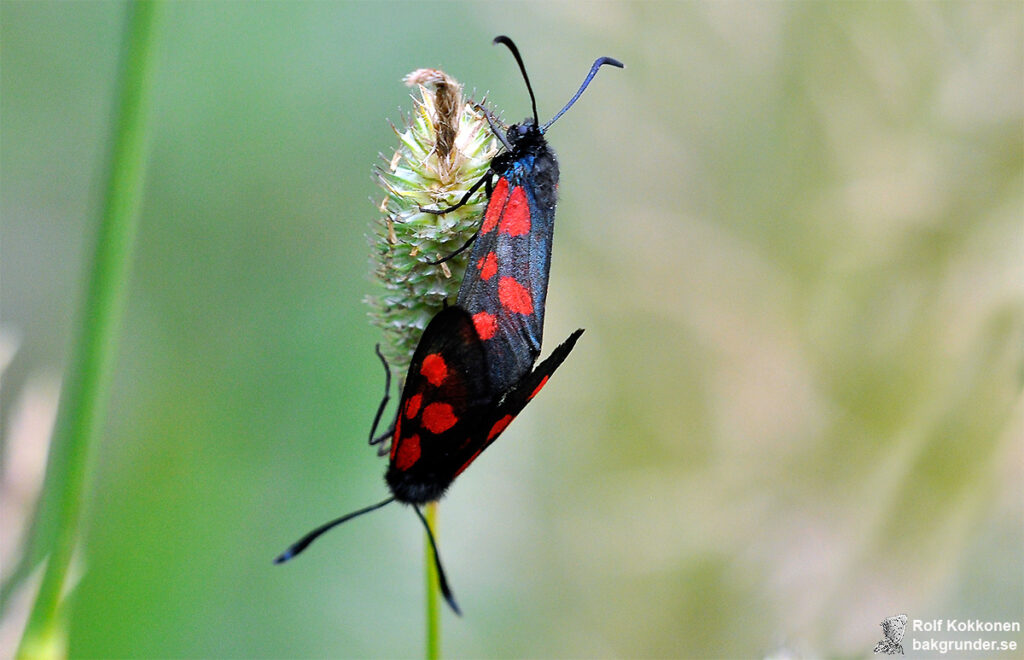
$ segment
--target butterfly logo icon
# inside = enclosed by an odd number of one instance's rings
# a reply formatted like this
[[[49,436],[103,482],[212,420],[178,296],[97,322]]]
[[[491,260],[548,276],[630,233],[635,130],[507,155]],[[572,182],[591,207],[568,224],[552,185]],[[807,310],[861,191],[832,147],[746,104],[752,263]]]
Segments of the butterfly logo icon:
[[[898,653],[904,655],[904,649],[900,643],[904,637],[906,624],[908,619],[906,614],[900,615],[886,618],[880,624],[883,631],[884,639],[878,642],[874,649],[874,653],[883,653],[891,655]]]

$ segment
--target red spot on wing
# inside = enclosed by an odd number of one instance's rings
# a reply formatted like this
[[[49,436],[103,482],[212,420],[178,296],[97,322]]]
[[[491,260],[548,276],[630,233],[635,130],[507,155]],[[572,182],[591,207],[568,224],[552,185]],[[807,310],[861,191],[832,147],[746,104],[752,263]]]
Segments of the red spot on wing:
[[[421,454],[420,439],[418,435],[414,435],[401,439],[397,444],[397,452],[393,458],[395,467],[400,470],[406,470],[416,463],[419,459]]]
[[[431,403],[424,408],[421,421],[423,427],[435,434],[440,434],[448,430],[456,424],[458,419],[454,413],[451,405],[444,403]]]
[[[485,234],[492,230],[497,224],[501,216],[508,199],[508,183],[506,178],[500,178],[493,191],[488,203],[487,209],[480,233]]]
[[[477,267],[480,271],[480,277],[484,280],[488,280],[496,274],[497,270],[497,260],[495,252],[491,251],[477,263]]]
[[[487,312],[479,312],[472,317],[476,331],[481,340],[485,341],[493,337],[497,329],[496,318],[491,314]]]
[[[502,277],[499,281],[499,299],[503,307],[508,311],[523,314],[533,314],[533,309],[532,298],[530,292],[521,284],[512,277]]]
[[[529,396],[528,399],[534,398],[545,385],[549,379],[549,375],[545,375],[540,382]]]
[[[435,353],[425,356],[419,372],[434,386],[439,386],[447,378],[448,372],[447,365],[442,355]]]
[[[395,459],[398,446],[398,440],[401,436],[401,415],[396,418],[395,428],[392,438],[390,458],[393,462]]]
[[[499,232],[513,236],[527,234],[530,230],[531,223],[529,205],[523,187],[517,186],[513,190],[510,196],[499,226]]]
[[[506,415],[499,419],[492,427],[487,436],[487,440],[491,441],[504,431],[514,418],[514,415]]]
[[[422,395],[420,394],[412,395],[407,402],[405,408],[405,416],[410,419],[414,418],[417,414],[421,405]]]

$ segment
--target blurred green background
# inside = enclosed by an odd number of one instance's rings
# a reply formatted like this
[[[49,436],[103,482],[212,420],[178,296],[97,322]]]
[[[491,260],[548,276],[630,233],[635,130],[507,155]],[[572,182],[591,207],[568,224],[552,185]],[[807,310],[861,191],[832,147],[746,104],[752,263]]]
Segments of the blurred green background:
[[[422,535],[412,512],[394,506],[328,535],[292,565],[273,567],[270,560],[309,527],[384,497],[383,464],[364,441],[383,384],[363,296],[370,292],[367,234],[375,214],[371,166],[397,144],[388,123],[411,105],[400,77],[417,67],[442,67],[517,121],[530,110],[525,89],[509,53],[488,43],[499,32],[513,36],[524,55],[545,120],[568,99],[597,55],[626,61],[626,71],[606,69],[549,136],[563,167],[546,330],[548,350],[578,326],[588,331],[545,393],[457,483],[441,506],[441,551],[465,618],[443,615],[445,652],[459,657],[871,655],[883,617],[1023,619],[1024,380],[1024,13],[1019,2],[879,3],[182,3],[165,6],[158,49],[147,187],[109,417],[97,453],[69,641],[77,657],[260,657],[419,656],[423,648]],[[119,3],[5,3],[1,5],[2,338],[17,347],[1,391],[6,465],[15,444],[44,447],[46,410],[66,358],[99,204],[124,6]],[[21,425],[30,407],[43,422]]]

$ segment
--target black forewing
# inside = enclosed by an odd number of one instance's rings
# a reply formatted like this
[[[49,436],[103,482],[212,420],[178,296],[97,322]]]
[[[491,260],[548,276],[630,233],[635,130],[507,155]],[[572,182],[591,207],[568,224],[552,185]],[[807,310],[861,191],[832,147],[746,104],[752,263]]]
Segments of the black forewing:
[[[511,154],[490,200],[480,234],[474,246],[457,301],[474,316],[483,313],[493,317],[494,332],[492,336],[484,335],[491,381],[496,390],[505,391],[531,370],[540,353],[553,233],[558,166],[554,154],[539,135],[537,141],[524,147],[524,153]],[[511,280],[526,293],[530,309],[528,313],[506,305],[501,290],[502,279]],[[514,235],[502,231],[503,223],[513,218],[517,225],[524,214],[529,225],[527,234]],[[496,272],[489,277],[483,277],[496,266]]]
[[[563,362],[574,348],[577,341],[584,331],[579,329],[574,332],[528,375],[521,379],[517,385],[504,395],[494,414],[495,419],[499,420],[508,415],[516,417],[538,392],[538,388],[546,381]]]
[[[458,457],[471,440],[482,413],[494,398],[489,381],[484,349],[469,314],[459,307],[450,307],[438,313],[427,326],[412,358],[398,410],[387,480],[397,499],[407,502],[420,503],[436,499],[442,495],[458,467]]]
[[[480,418],[479,426],[473,433],[473,441],[463,454],[454,478],[473,462],[479,454],[497,439],[505,429],[535,396],[544,385],[546,381],[562,363],[573,349],[578,339],[584,333],[583,329],[579,329],[574,332],[532,371],[524,376],[509,390],[497,396],[494,402],[486,408],[486,414]]]
[[[498,226],[507,206],[512,189],[506,176],[501,176],[491,192],[481,225],[473,245],[463,280],[458,293],[457,304],[468,311],[471,316],[482,312],[495,314],[498,303],[497,255],[498,251]],[[489,258],[494,255],[493,261]]]

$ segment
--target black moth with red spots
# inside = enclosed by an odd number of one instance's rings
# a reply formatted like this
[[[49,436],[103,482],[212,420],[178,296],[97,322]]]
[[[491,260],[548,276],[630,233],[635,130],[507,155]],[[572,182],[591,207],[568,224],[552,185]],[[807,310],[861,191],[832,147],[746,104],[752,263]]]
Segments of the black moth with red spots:
[[[508,150],[495,157],[489,172],[474,188],[486,183],[489,200],[457,298],[457,306],[440,312],[427,327],[413,356],[396,420],[387,481],[396,499],[413,504],[439,499],[452,481],[501,433],[568,354],[582,330],[577,331],[534,371],[534,365],[540,355],[559,172],[556,156],[543,136],[548,125],[539,125],[533,92],[518,50],[508,37],[500,36],[494,40],[512,50],[529,92],[534,116],[502,133],[488,115],[493,130]],[[570,108],[603,64],[622,65],[613,59],[601,58],[595,62],[577,94],[555,118]]]
[[[493,41],[508,46],[518,63],[529,92],[534,117],[510,127],[503,135],[489,114],[488,122],[507,150],[493,159],[490,170],[453,208],[430,212],[442,214],[464,204],[480,186],[486,184],[489,200],[456,304],[441,311],[428,324],[413,355],[392,430],[382,438],[371,438],[372,445],[389,436],[392,440],[386,480],[393,497],[324,524],[300,539],[274,561],[278,564],[293,558],[328,529],[397,500],[411,505],[428,531],[442,592],[454,612],[459,613],[439,559],[434,539],[418,505],[440,499],[455,478],[492,444],[544,385],[572,350],[583,330],[576,330],[542,362],[533,368],[540,353],[559,170],[556,157],[544,138],[545,131],[578,99],[602,65],[623,66],[620,62],[606,57],[597,59],[575,96],[546,125],[540,126],[533,92],[518,50],[508,37],[500,36]],[[387,401],[390,379],[389,369],[386,390],[374,427]]]

